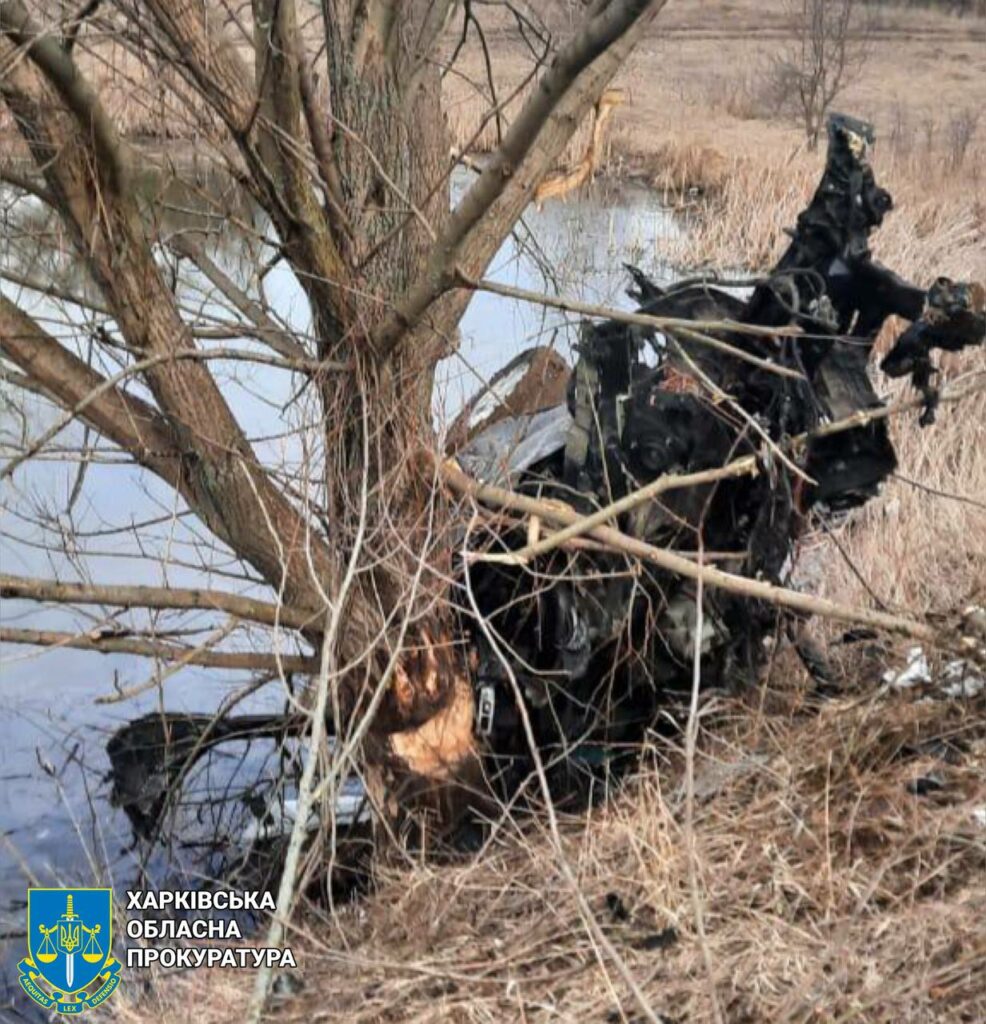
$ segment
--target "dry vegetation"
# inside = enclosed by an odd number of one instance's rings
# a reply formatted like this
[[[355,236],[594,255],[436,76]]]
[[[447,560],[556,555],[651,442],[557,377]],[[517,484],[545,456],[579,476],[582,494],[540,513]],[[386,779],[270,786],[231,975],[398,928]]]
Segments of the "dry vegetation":
[[[784,653],[758,691],[715,703],[704,715],[697,768],[696,844],[704,941],[696,928],[683,816],[683,762],[675,742],[657,742],[640,775],[615,802],[584,819],[563,822],[564,849],[593,911],[662,1020],[951,1022],[986,1020],[986,695],[962,701],[923,700],[879,689],[880,675],[893,650],[846,657],[840,697],[816,701]],[[306,922],[303,994],[283,1006],[283,1020],[412,1021],[635,1021],[644,1019],[613,964],[591,939],[549,839],[535,819],[507,817],[480,856],[452,866],[393,859],[378,866],[377,888],[365,902]],[[785,37],[782,4],[673,4],[617,83],[631,99],[615,112],[605,168],[645,179],[688,206],[694,229],[671,256],[686,266],[764,269],[817,179],[822,155],[808,153],[796,125],[784,118],[762,73],[772,45]],[[875,121],[880,139],[874,164],[899,206],[875,242],[880,260],[922,284],[937,274],[986,280],[986,122],[986,52],[983,21],[879,4],[867,64],[836,107]],[[924,488],[894,479],[881,497],[836,530],[846,561],[823,535],[805,541],[802,573],[813,585],[846,601],[941,613],[983,598],[986,549],[986,403],[982,397],[941,411],[938,426],[922,432],[912,417],[894,425],[902,474]],[[117,1000],[122,1019],[219,1022],[236,1019],[249,994],[241,974],[197,974],[164,984],[139,1011]],[[449,76],[456,136],[481,150],[495,141],[494,122],[476,133],[483,74],[480,52],[466,48],[465,77]],[[500,101],[516,87],[529,58],[506,22],[490,30]],[[163,123],[143,107],[124,123],[132,132],[161,138]],[[940,792],[916,797],[908,784],[932,772],[944,782]],[[948,372],[983,371],[981,351]],[[573,163],[586,147],[589,125],[572,147]],[[126,116],[126,85],[120,85],[117,112]]]
[[[617,803],[564,827],[564,850],[597,917],[662,1020],[714,1021],[712,988],[725,1021],[973,1022],[984,1018],[986,946],[982,807],[986,793],[986,702],[925,702],[870,695],[811,704],[779,666],[772,682],[740,701],[724,701],[708,711],[697,777],[696,829],[710,976],[694,922],[684,831],[681,754],[662,745]],[[549,841],[528,821],[504,823],[481,857],[455,866],[397,863],[380,868],[378,891],[364,904],[341,910],[332,921],[310,919],[302,995],[283,1009],[283,1020],[473,1022],[554,1020],[570,1022],[641,1021],[642,1017],[614,969],[588,936]],[[246,994],[236,973],[210,979],[204,1003],[198,976],[160,987],[150,1009],[162,1023],[235,1020]],[[945,787],[929,797],[915,797],[907,787],[930,772],[940,773]],[[961,763],[941,760],[946,746]]]

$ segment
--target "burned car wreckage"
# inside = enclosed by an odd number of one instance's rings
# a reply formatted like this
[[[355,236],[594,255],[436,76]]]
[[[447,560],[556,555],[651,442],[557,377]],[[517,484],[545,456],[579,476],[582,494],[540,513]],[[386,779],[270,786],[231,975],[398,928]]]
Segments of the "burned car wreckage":
[[[690,332],[614,321],[583,323],[571,372],[553,355],[535,349],[516,358],[462,414],[454,456],[469,476],[543,498],[556,498],[587,514],[664,475],[713,469],[747,453],[763,459],[763,472],[666,493],[620,517],[624,534],[725,565],[734,573],[773,582],[783,581],[796,542],[814,510],[847,511],[872,497],[897,464],[885,420],[874,419],[832,436],[811,437],[798,455],[801,473],[777,457],[777,446],[830,422],[882,406],[867,369],[878,331],[892,314],[911,323],[879,365],[886,375],[910,378],[923,397],[921,424],[933,423],[937,403],[931,351],[982,344],[986,331],[982,288],[940,278],[927,290],[911,285],[872,258],[868,239],[892,208],[891,195],[877,184],[866,156],[874,134],[865,123],[838,114],[830,119],[828,159],[820,182],[777,266],[742,299],[724,283],[698,279],[663,288],[629,267],[639,312],[704,325],[728,320],[735,329],[702,327],[734,350],[710,347]],[[559,548],[527,565],[479,559],[459,567],[481,617],[462,612],[462,629],[473,648],[476,722],[496,792],[509,799],[530,775],[533,765],[516,695],[521,694],[553,792],[558,799],[581,800],[628,763],[672,692],[690,689],[695,647],[700,645],[703,685],[738,686],[758,673],[768,633],[798,627],[790,613],[727,591],[705,588],[699,617],[694,582],[588,543],[576,550]],[[163,734],[158,713],[122,727],[109,741],[114,801],[123,807],[139,835],[152,836],[167,795],[205,750],[230,738],[285,735],[304,726],[298,720],[236,715],[219,722],[178,715]],[[496,390],[547,365],[554,379],[522,411]],[[487,550],[510,553],[528,543],[524,527],[491,527]],[[802,653],[810,669],[819,670],[809,652]]]
[[[764,452],[763,435],[779,442],[881,404],[866,369],[878,332],[891,314],[912,322],[880,365],[891,377],[909,374],[924,398],[921,423],[933,423],[936,404],[931,351],[982,343],[986,327],[981,288],[938,279],[927,292],[906,282],[871,258],[869,237],[893,206],[890,194],[876,184],[866,155],[873,138],[871,126],[844,116],[832,117],[824,175],[781,260],[746,300],[701,280],[661,289],[631,267],[640,312],[663,317],[801,329],[797,334],[716,333],[738,350],[796,371],[791,378],[679,335],[615,321],[583,324],[566,404],[522,419],[505,419],[475,436],[457,455],[467,472],[540,496],[562,498],[586,514],[665,474],[714,469],[745,453]],[[626,559],[610,553],[578,552],[578,567],[565,567],[572,555],[557,550],[531,569],[481,561],[469,569],[479,609],[507,649],[558,795],[580,792],[599,770],[632,749],[655,720],[669,689],[690,687],[695,643],[701,643],[703,685],[738,685],[754,676],[764,655],[763,638],[778,627],[778,609],[719,589],[703,592],[702,637],[696,637],[695,583],[645,565],[628,574]],[[670,492],[622,517],[622,532],[662,547],[694,550],[699,532],[703,549],[741,575],[778,582],[813,507],[844,511],[868,500],[897,465],[885,419],[808,442],[800,477],[778,461],[757,475]],[[479,719],[505,775],[503,787],[509,794],[531,768],[503,660],[489,648],[484,630],[472,629],[479,656]],[[821,671],[812,648],[798,644],[810,670]],[[524,545],[525,537],[502,536],[501,546]]]

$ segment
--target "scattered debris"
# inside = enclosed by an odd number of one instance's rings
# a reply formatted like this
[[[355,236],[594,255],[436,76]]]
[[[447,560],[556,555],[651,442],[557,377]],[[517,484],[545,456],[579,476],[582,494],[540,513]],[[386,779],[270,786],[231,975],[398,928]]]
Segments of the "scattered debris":
[[[986,687],[986,676],[981,669],[970,661],[962,659],[956,659],[947,663],[942,670],[940,686],[942,693],[948,698],[971,698],[983,692]]]
[[[931,423],[937,402],[931,352],[982,344],[986,331],[982,288],[940,279],[927,291],[909,284],[871,258],[869,237],[893,206],[890,194],[876,184],[867,156],[873,128],[838,114],[830,120],[828,157],[822,180],[773,273],[753,281],[746,301],[702,278],[660,288],[637,268],[629,268],[641,313],[675,320],[664,329],[614,320],[582,324],[574,368],[543,348],[530,350],[511,362],[469,403],[450,432],[450,447],[467,474],[540,499],[559,499],[588,514],[663,476],[718,469],[743,455],[754,457],[756,472],[671,490],[617,517],[623,534],[756,580],[780,583],[789,575],[795,545],[815,508],[844,511],[868,501],[897,464],[868,368],[869,353],[884,321],[893,314],[913,323],[882,364],[892,376],[909,374],[923,397],[922,423]],[[824,655],[801,636],[798,616],[728,591],[705,587],[700,601],[694,582],[583,538],[530,560],[503,559],[530,544],[531,525],[498,515],[469,538],[471,557],[458,568],[461,597],[462,629],[475,653],[476,724],[495,794],[511,800],[524,790],[539,757],[555,799],[574,806],[596,797],[631,763],[673,695],[690,691],[698,646],[704,687],[738,688],[755,678],[769,652],[768,637],[789,634],[815,678],[827,679]],[[114,803],[124,808],[140,838],[156,837],[168,799],[204,752],[229,741],[298,737],[304,724],[297,716],[207,717],[151,714],[122,727],[109,741]],[[252,824],[239,837],[248,847],[275,838],[292,819],[283,791],[277,801],[255,798]],[[931,682],[928,658],[917,646],[903,671],[885,676],[885,685],[899,690]],[[954,661],[941,676],[944,692],[967,694],[984,685],[981,672]],[[336,820],[351,828],[366,822],[362,793],[352,787],[341,794]],[[653,949],[674,942],[673,929],[653,930]],[[529,719],[538,749],[531,752],[521,714]]]
[[[928,696],[949,699],[972,698],[986,689],[986,676],[981,668],[969,659],[952,659],[944,664],[937,676],[933,675],[925,649],[920,646],[912,646],[907,651],[905,667],[899,670],[889,669],[883,674],[883,682],[886,687],[901,691],[919,687],[927,688]]]

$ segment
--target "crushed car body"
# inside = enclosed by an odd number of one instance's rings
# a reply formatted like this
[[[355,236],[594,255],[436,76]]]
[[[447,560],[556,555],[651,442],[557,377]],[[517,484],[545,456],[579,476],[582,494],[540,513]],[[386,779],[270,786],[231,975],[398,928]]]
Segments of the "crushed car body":
[[[876,418],[830,437],[810,437],[819,426],[883,406],[871,380],[871,352],[883,323],[893,314],[911,323],[880,364],[888,376],[909,376],[922,395],[921,423],[933,423],[937,400],[932,352],[982,344],[986,333],[983,288],[942,279],[923,290],[874,261],[868,240],[894,206],[890,194],[877,184],[867,158],[874,131],[864,122],[836,114],[830,120],[827,162],[821,181],[773,272],[748,284],[745,298],[706,278],[660,288],[637,268],[628,268],[639,312],[677,322],[667,329],[615,320],[583,322],[571,369],[556,353],[534,348],[514,359],[469,403],[450,432],[450,453],[469,476],[543,499],[560,499],[580,513],[592,512],[667,474],[714,469],[747,454],[761,461],[760,473],[667,492],[619,517],[624,534],[757,580],[784,582],[796,544],[816,510],[843,512],[870,500],[897,464],[886,421]],[[702,685],[736,688],[755,678],[765,657],[764,638],[779,632],[790,634],[810,671],[823,673],[793,614],[733,592],[704,588],[676,574],[587,542],[558,548],[525,564],[469,558],[458,565],[460,624],[472,652],[476,728],[494,795],[512,800],[532,776],[532,752],[521,718],[527,716],[555,799],[575,805],[598,794],[638,756],[641,742],[658,724],[671,694],[689,690],[699,653]],[[151,715],[124,726],[110,739],[114,799],[144,838],[156,836],[166,792],[180,782],[204,751],[231,738],[296,736],[304,727],[300,717],[242,716],[218,726],[202,717]],[[470,549],[506,555],[527,545],[529,524],[498,515],[469,537]],[[789,440],[804,435],[807,443],[781,457]]]
[[[619,527],[630,537],[727,565],[731,572],[780,584],[813,510],[845,511],[870,499],[897,464],[885,420],[878,418],[833,436],[810,439],[799,465],[784,464],[770,448],[828,423],[883,406],[869,374],[871,350],[886,319],[893,314],[911,322],[880,366],[890,376],[910,375],[923,397],[922,425],[933,422],[937,401],[931,352],[982,344],[986,329],[982,288],[939,279],[926,292],[873,260],[868,239],[893,207],[891,195],[877,184],[867,158],[874,130],[866,123],[837,114],[830,119],[826,170],[779,263],[744,299],[703,279],[661,289],[636,268],[629,268],[640,313],[697,322],[732,322],[737,328],[713,333],[739,354],[710,346],[692,332],[611,321],[583,323],[565,402],[502,418],[474,435],[454,453],[466,473],[537,497],[560,499],[587,514],[666,474],[711,470],[745,454],[763,459],[763,473],[669,492],[621,517]],[[631,759],[671,692],[691,687],[696,646],[700,649],[702,686],[738,687],[755,677],[765,655],[764,637],[782,629],[790,632],[810,672],[825,672],[790,612],[725,591],[705,589],[699,616],[695,583],[613,552],[557,550],[524,566],[476,559],[464,567],[485,628],[467,616],[463,624],[478,652],[476,682],[478,718],[489,752],[490,772],[504,797],[513,794],[532,771],[530,748],[521,726],[516,691],[522,694],[556,798],[583,799]],[[525,546],[526,528],[490,530],[489,548],[505,552]],[[535,377],[553,364],[536,350],[527,354]],[[467,432],[474,405],[461,416],[457,433]],[[525,355],[510,364],[515,379]],[[747,325],[775,330],[750,334]],[[797,372],[780,376],[772,366]]]

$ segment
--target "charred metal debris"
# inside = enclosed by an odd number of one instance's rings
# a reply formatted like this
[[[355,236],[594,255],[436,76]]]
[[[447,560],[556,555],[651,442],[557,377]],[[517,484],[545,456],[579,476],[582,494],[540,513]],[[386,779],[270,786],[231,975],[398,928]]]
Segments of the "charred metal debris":
[[[937,400],[932,352],[982,344],[986,333],[983,288],[940,278],[925,291],[873,260],[868,240],[894,206],[868,164],[871,125],[836,114],[829,120],[826,170],[778,265],[741,298],[723,283],[696,278],[663,289],[633,266],[631,294],[644,314],[696,321],[723,321],[798,331],[763,334],[718,330],[715,335],[737,349],[795,373],[783,376],[686,336],[614,321],[583,323],[573,370],[547,349],[532,349],[515,359],[467,406],[451,433],[458,463],[473,477],[543,498],[560,498],[583,513],[594,510],[661,476],[716,468],[744,454],[759,453],[764,472],[667,493],[625,515],[618,526],[630,536],[722,564],[732,572],[780,583],[786,578],[797,539],[814,511],[839,512],[866,503],[896,466],[894,449],[883,419],[807,443],[799,474],[765,453],[764,434],[777,443],[881,404],[867,369],[877,333],[891,314],[911,323],[879,366],[889,377],[909,376],[923,397],[921,425],[934,422]],[[511,799],[531,776],[533,757],[521,723],[520,693],[555,798],[577,804],[597,793],[631,761],[673,694],[690,689],[696,643],[700,646],[702,686],[738,687],[755,677],[765,656],[764,638],[781,630],[791,635],[809,670],[823,678],[825,666],[789,612],[719,590],[705,589],[699,616],[693,582],[589,544],[575,550],[557,549],[524,566],[473,560],[460,566],[462,629],[473,651],[476,724],[496,792]],[[217,725],[204,717],[151,715],[124,726],[109,741],[114,801],[125,809],[139,836],[155,835],[168,793],[204,753],[231,738],[282,738],[303,728],[297,720],[241,716]],[[506,553],[526,545],[526,525],[505,526],[500,518],[469,539],[472,545]]]
[[[666,317],[801,329],[781,336],[715,332],[733,347],[798,372],[800,379],[781,376],[688,338],[621,322],[583,323],[565,403],[484,426],[455,455],[470,475],[543,498],[560,498],[586,514],[665,474],[708,470],[765,448],[751,420],[776,443],[881,404],[868,371],[871,350],[884,321],[893,314],[911,322],[880,366],[890,377],[909,375],[924,397],[921,424],[933,423],[937,401],[932,351],[982,344],[986,330],[982,287],[939,278],[926,292],[873,260],[868,239],[892,208],[891,195],[877,184],[866,155],[874,138],[871,125],[838,114],[830,119],[827,163],[819,186],[797,223],[789,247],[768,278],[758,281],[747,299],[702,280],[661,288],[630,266],[640,312]],[[489,632],[467,618],[464,624],[478,653],[477,718],[503,796],[514,793],[532,769],[510,673],[516,677],[556,796],[582,798],[631,756],[673,691],[690,689],[696,641],[701,645],[702,686],[739,686],[755,677],[765,655],[764,637],[789,628],[809,671],[824,676],[825,667],[790,615],[770,605],[706,588],[698,637],[694,583],[610,552],[556,550],[525,566],[476,561],[465,570]],[[661,547],[696,553],[746,576],[782,583],[796,543],[813,510],[843,511],[868,501],[897,464],[885,420],[809,442],[799,476],[768,455],[762,474],[670,492],[622,517],[623,532]],[[505,551],[526,545],[525,529],[491,535],[490,547]],[[547,361],[525,352],[503,374],[504,381],[521,377],[523,364]]]

